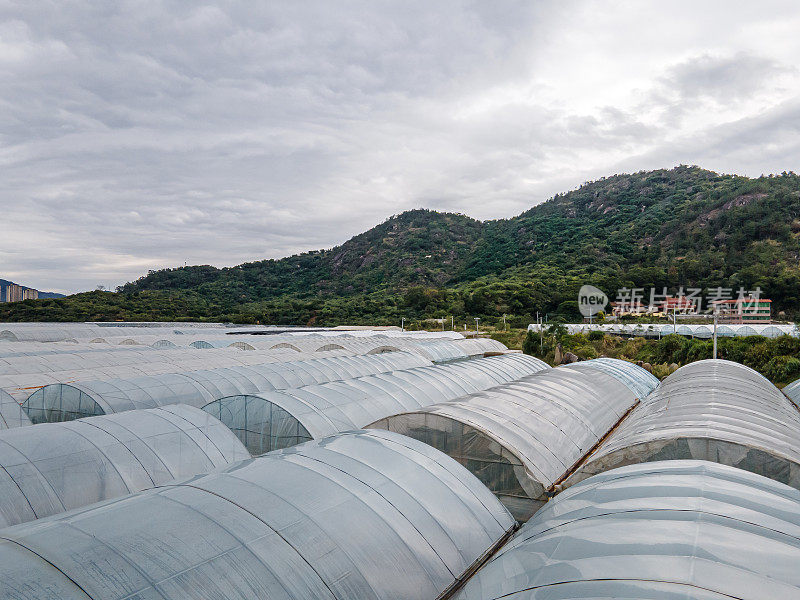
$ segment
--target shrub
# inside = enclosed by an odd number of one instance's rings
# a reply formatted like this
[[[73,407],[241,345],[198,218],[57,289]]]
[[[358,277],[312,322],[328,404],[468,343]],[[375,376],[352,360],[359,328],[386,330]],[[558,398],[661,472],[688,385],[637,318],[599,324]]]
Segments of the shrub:
[[[762,373],[773,382],[789,383],[800,376],[800,360],[794,357],[786,356],[776,356],[769,360],[766,364]]]

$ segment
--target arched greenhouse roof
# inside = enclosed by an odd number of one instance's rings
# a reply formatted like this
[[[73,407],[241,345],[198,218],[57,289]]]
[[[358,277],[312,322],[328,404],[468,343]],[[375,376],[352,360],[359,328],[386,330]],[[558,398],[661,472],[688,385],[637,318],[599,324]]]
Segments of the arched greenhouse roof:
[[[437,339],[428,337],[405,338],[376,335],[368,337],[337,336],[333,337],[309,336],[295,336],[282,339],[273,339],[262,342],[249,340],[241,343],[251,347],[286,348],[309,352],[332,348],[340,348],[356,354],[367,354],[385,351],[394,351],[403,350],[417,353],[436,363],[447,362],[481,356],[487,353],[506,352],[507,348],[498,341],[483,338],[476,340]]]
[[[0,538],[0,597],[30,600],[109,600],[115,598],[168,598],[176,600],[362,599],[430,600],[441,596],[507,537],[514,520],[477,479],[445,455],[421,443],[388,432],[362,431],[342,434],[235,464],[215,473],[116,500],[66,516],[50,518],[4,530]]]
[[[667,459],[702,459],[728,464],[769,477],[800,489],[800,411],[773,385],[759,373],[741,364],[723,360],[702,360],[681,367],[664,380],[657,389],[640,404],[578,471],[569,479],[571,483],[618,466]]]
[[[517,520],[525,521],[546,501],[548,492],[593,448],[636,403],[636,395],[615,377],[598,370],[579,370],[560,367],[542,371],[519,380],[449,401],[390,416],[368,426],[400,433],[427,443],[450,456],[473,472],[503,503]]]
[[[10,395],[0,389],[0,430],[30,425],[31,423],[29,419],[18,402]]]
[[[113,343],[119,342],[110,340],[116,338],[143,338],[147,336],[160,336],[171,337],[181,330],[174,327],[162,326],[119,326],[109,324],[101,325],[86,323],[61,323],[57,324],[47,323],[6,323],[0,326],[0,339],[22,342],[26,341],[53,342],[65,341],[75,339],[83,339],[87,341],[94,338],[101,338]],[[222,327],[194,326],[188,324],[181,324],[180,328],[193,335],[207,335],[219,337],[233,330]]]
[[[464,395],[516,380],[549,367],[538,359],[522,354],[507,354],[502,356],[482,358],[442,365],[427,366],[378,374],[319,385],[246,395],[229,396],[210,403],[204,408],[231,428],[243,442],[250,452],[255,455],[351,429],[357,429],[387,416],[454,399]]]
[[[731,600],[787,599],[800,597],[800,571],[797,567],[800,550],[800,494],[796,490],[766,478],[726,466],[702,461],[667,461],[624,467],[593,477],[556,496],[455,594],[454,600],[572,600],[608,598],[647,600]]]
[[[796,406],[800,407],[800,379],[799,379],[785,386],[782,391]]]
[[[201,353],[192,348],[171,348],[157,349],[146,346],[117,346],[88,351],[61,352],[53,354],[45,352],[29,355],[0,357],[0,374],[47,373],[68,370],[87,370],[111,366],[134,365],[149,363],[172,363],[205,361],[205,364],[214,364],[218,361],[223,361],[225,366],[237,364],[246,364],[253,358],[233,350],[216,350],[210,353]],[[284,356],[285,353],[263,351],[255,354],[271,360]]]
[[[624,384],[634,393],[637,398],[643,398],[656,389],[660,382],[654,375],[643,368],[631,362],[618,359],[603,357],[567,365],[563,367],[578,370],[592,369],[601,371],[615,378]]]
[[[21,404],[36,390],[47,385],[85,381],[106,381],[116,379],[127,379],[218,368],[260,365],[292,360],[299,361],[311,358],[317,360],[338,354],[328,352],[309,355],[276,351],[259,351],[252,353],[245,353],[235,350],[214,350],[202,351],[182,349],[177,352],[172,350],[124,353],[120,356],[115,352],[94,356],[85,361],[83,354],[71,356],[58,355],[59,361],[32,362],[28,359],[37,357],[17,357],[6,371],[20,371],[20,373],[0,374],[0,388],[13,396]],[[84,365],[88,368],[68,368],[64,370],[49,370],[49,366],[77,366]],[[419,356],[420,364],[429,364]],[[4,367],[0,361],[0,371]]]
[[[282,389],[349,378],[357,374],[382,372],[415,367],[429,363],[419,356],[409,353],[394,353],[372,356],[345,356],[323,357],[305,361],[270,363],[245,367],[196,370],[179,373],[167,373],[155,376],[77,382],[69,384],[57,384],[47,385],[33,392],[23,404],[24,409],[33,423],[68,421],[83,417],[176,404],[184,404],[201,407],[223,396]]]
[[[37,426],[0,431],[0,527],[18,524],[139,491],[215,469],[251,456],[227,427],[202,410],[184,405],[174,406],[88,418],[65,423],[50,423]]]

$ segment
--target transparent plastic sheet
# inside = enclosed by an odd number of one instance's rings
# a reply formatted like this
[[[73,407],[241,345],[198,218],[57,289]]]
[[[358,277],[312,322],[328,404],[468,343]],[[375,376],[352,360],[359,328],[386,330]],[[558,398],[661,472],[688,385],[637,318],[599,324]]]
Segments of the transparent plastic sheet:
[[[221,471],[171,486],[148,491],[65,516],[49,518],[3,530],[0,545],[0,597],[18,600],[157,598],[172,600],[217,600],[394,598],[431,600],[448,588],[513,527],[513,519],[481,483],[448,457],[420,443],[389,432],[349,432],[239,463]]]
[[[428,366],[377,374],[341,381],[292,389],[223,398],[210,403],[203,408],[236,432],[254,455],[262,449],[280,449],[282,443],[291,443],[293,436],[281,434],[282,442],[274,435],[272,415],[281,408],[281,430],[295,431],[299,440],[308,436],[315,439],[347,430],[360,428],[387,416],[454,399],[467,393],[490,388],[549,368],[544,362],[529,356],[508,354],[443,365]],[[258,439],[258,432],[262,432],[263,439]]]
[[[211,369],[198,369],[182,373],[165,373],[153,376],[76,382],[68,384],[51,384],[34,391],[22,405],[33,423],[68,421],[83,417],[180,403],[200,407],[221,397],[287,388],[347,378],[357,369],[354,365],[370,373],[413,368],[430,365],[430,361],[407,352],[378,355],[343,357],[322,357],[310,360],[281,362]]]
[[[199,409],[181,405],[93,417],[64,423],[43,424],[33,428],[0,430],[0,528],[78,508],[212,470],[251,456],[236,436],[221,422]]]
[[[630,388],[637,398],[644,398],[658,387],[660,382],[656,377],[642,367],[630,362],[618,359],[604,357],[571,364],[564,367],[577,370],[588,369],[593,369],[602,371],[620,381]]]
[[[485,600],[507,598],[536,600],[618,598],[663,600],[737,598],[741,600],[786,599],[800,597],[800,570],[796,569],[800,552],[800,494],[797,490],[743,470],[704,461],[668,461],[622,467],[591,478],[559,494],[532,518],[454,597],[458,600]]]
[[[800,413],[782,393],[760,374],[740,364],[721,360],[708,360],[692,363],[679,369],[663,381],[660,387],[643,401],[578,471],[567,480],[569,485],[610,468],[634,463],[672,459],[703,459],[737,467],[757,473],[800,489]]]
[[[796,406],[800,407],[800,378],[784,387],[782,391]]]
[[[616,378],[601,371],[584,371],[558,367],[543,371],[510,383],[448,401],[380,419],[368,426],[403,434],[428,444],[446,453],[473,473],[505,504],[517,520],[525,521],[547,500],[545,492],[583,458],[636,402],[635,394]]]
[[[24,426],[31,424],[30,420],[23,410],[18,402],[10,395],[0,389],[0,430]]]

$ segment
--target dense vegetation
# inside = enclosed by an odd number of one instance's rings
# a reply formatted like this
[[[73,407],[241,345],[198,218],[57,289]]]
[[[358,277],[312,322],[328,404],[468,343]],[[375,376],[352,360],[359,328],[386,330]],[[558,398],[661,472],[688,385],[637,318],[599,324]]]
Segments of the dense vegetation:
[[[658,340],[647,339],[639,337],[633,338],[605,335],[600,332],[591,332],[588,336],[583,334],[569,334],[564,326],[555,325],[542,335],[528,332],[523,347],[525,352],[541,358],[554,365],[557,347],[563,355],[569,351],[583,360],[606,356],[648,364],[654,374],[661,379],[677,367],[696,361],[713,357],[713,344],[712,340],[691,339],[675,334],[668,335]],[[718,338],[718,357],[742,363],[758,371],[777,385],[784,385],[800,377],[800,340],[786,336],[770,339],[759,336],[736,338]]]
[[[265,260],[222,269],[204,265],[154,271],[111,294],[80,294],[61,300],[29,301],[0,307],[0,320],[169,319],[184,318],[296,324],[396,324],[402,314],[410,321],[454,315],[457,324],[481,317],[484,323],[496,323],[507,313],[511,325],[523,326],[532,321],[537,311],[566,319],[575,317],[577,289],[584,283],[592,283],[613,296],[620,287],[718,287],[754,289],[757,285],[773,300],[774,315],[797,318],[800,295],[800,177],[792,173],[754,179],[718,174],[695,167],[683,167],[604,178],[555,197],[512,219],[480,222],[462,215],[420,210],[405,212],[333,249],[310,252],[279,260]]]

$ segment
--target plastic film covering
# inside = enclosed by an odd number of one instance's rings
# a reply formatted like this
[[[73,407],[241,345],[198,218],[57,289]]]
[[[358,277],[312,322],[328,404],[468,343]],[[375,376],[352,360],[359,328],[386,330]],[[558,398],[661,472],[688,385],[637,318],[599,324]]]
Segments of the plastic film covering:
[[[368,337],[305,335],[303,336],[251,336],[245,340],[238,340],[233,343],[236,347],[247,350],[258,349],[285,349],[300,352],[309,352],[335,349],[344,350],[354,354],[372,354],[386,352],[406,351],[416,353],[436,363],[442,363],[482,356],[487,353],[499,353],[509,350],[502,343],[489,339],[468,340],[460,339],[437,339],[431,336],[421,337],[391,337],[384,335],[374,335]]]
[[[164,600],[263,600],[382,599],[429,600],[438,597],[501,540],[513,526],[512,518],[482,484],[454,461],[425,445],[389,432],[350,432],[237,464],[216,473],[130,496],[79,512],[9,528],[0,533],[0,597],[15,600],[111,600],[157,598]]]
[[[800,494],[795,490],[766,478],[727,466],[701,461],[669,461],[624,467],[591,478],[557,496],[517,533],[454,597],[458,600],[512,599],[517,600],[604,599],[679,600],[731,600],[791,599],[800,597]]]
[[[488,338],[476,338],[470,339],[457,340],[455,343],[459,346],[470,356],[475,357],[507,352],[508,348],[499,341]]]
[[[540,360],[521,354],[499,356],[373,375],[338,382],[257,394],[224,397],[203,408],[230,427],[254,455],[291,446],[304,441],[358,428],[391,415],[446,401],[518,379],[549,367]]]
[[[94,357],[100,359],[93,362],[108,362],[108,365],[96,364],[92,367],[61,370],[51,370],[39,364],[26,367],[17,362],[16,367],[27,372],[0,374],[0,388],[14,397],[19,403],[23,403],[34,391],[47,385],[83,381],[105,381],[113,379],[123,379],[216,368],[246,366],[280,362],[316,359],[333,356],[350,355],[342,352],[326,352],[309,354],[281,351],[262,351],[251,353],[245,353],[235,350],[203,351],[181,349],[178,353],[163,351],[143,354],[148,359],[138,362],[135,358],[142,353],[131,356],[120,357],[115,354],[109,357]]]
[[[33,423],[70,421],[77,418],[181,403],[201,407],[221,397],[236,394],[251,394],[263,391],[284,389],[354,377],[361,375],[415,367],[430,363],[420,356],[409,353],[389,353],[375,356],[344,356],[324,357],[303,361],[290,361],[242,367],[192,371],[126,379],[116,379],[48,385],[32,393],[22,406]]]
[[[575,370],[599,370],[615,378],[624,384],[634,393],[637,398],[643,398],[656,389],[660,382],[656,377],[642,367],[630,362],[618,359],[604,357],[566,365],[563,367]]]
[[[170,336],[177,334],[209,335],[215,337],[220,337],[235,330],[219,326],[213,327],[203,324],[177,324],[173,326],[145,326],[130,324],[126,325],[108,324],[103,325],[83,323],[6,323],[0,326],[0,340],[5,340],[17,342],[35,341],[40,342],[56,342],[83,339],[87,341],[99,338],[104,340],[143,336]]]
[[[0,375],[43,373],[50,374],[62,371],[87,372],[121,366],[131,366],[140,367],[146,364],[170,364],[193,363],[220,366],[247,365],[256,362],[276,362],[282,360],[297,360],[301,358],[316,358],[320,354],[304,353],[300,355],[295,352],[266,350],[250,353],[244,353],[234,349],[215,349],[210,352],[200,352],[190,347],[157,349],[146,346],[119,346],[90,351],[49,353],[44,350],[40,353],[11,356],[0,358]]]
[[[751,471],[800,489],[800,413],[782,393],[759,373],[738,363],[721,360],[703,360],[681,367],[664,380],[656,390],[641,403],[577,472],[568,479],[569,484],[618,466],[643,462],[673,459],[697,459],[713,461]]]
[[[800,407],[800,379],[799,379],[785,386],[782,391],[796,406]]]
[[[0,527],[17,524],[139,491],[215,469],[251,456],[227,427],[202,410],[184,405],[175,406],[94,417],[65,423],[54,423],[25,428],[0,430]]]
[[[400,433],[426,443],[446,453],[473,473],[499,498],[517,520],[526,521],[546,500],[548,490],[585,456],[637,401],[635,394],[614,377],[599,371],[581,371],[561,367],[540,372],[517,381],[447,402],[388,417],[369,426]]]
[[[675,333],[686,336],[707,339],[713,337],[713,325],[697,324],[684,324],[678,325],[659,323],[619,324],[594,324],[583,323],[564,325],[570,334],[581,333],[585,334],[595,330],[612,335],[635,336],[658,338]],[[800,337],[800,330],[796,324],[718,324],[717,329],[717,337],[739,337],[757,335],[772,338],[788,335],[792,337]],[[527,330],[539,332],[542,326],[535,324],[530,324]]]
[[[18,402],[11,396],[0,389],[0,430],[30,425],[31,423],[29,419],[22,409]]]

